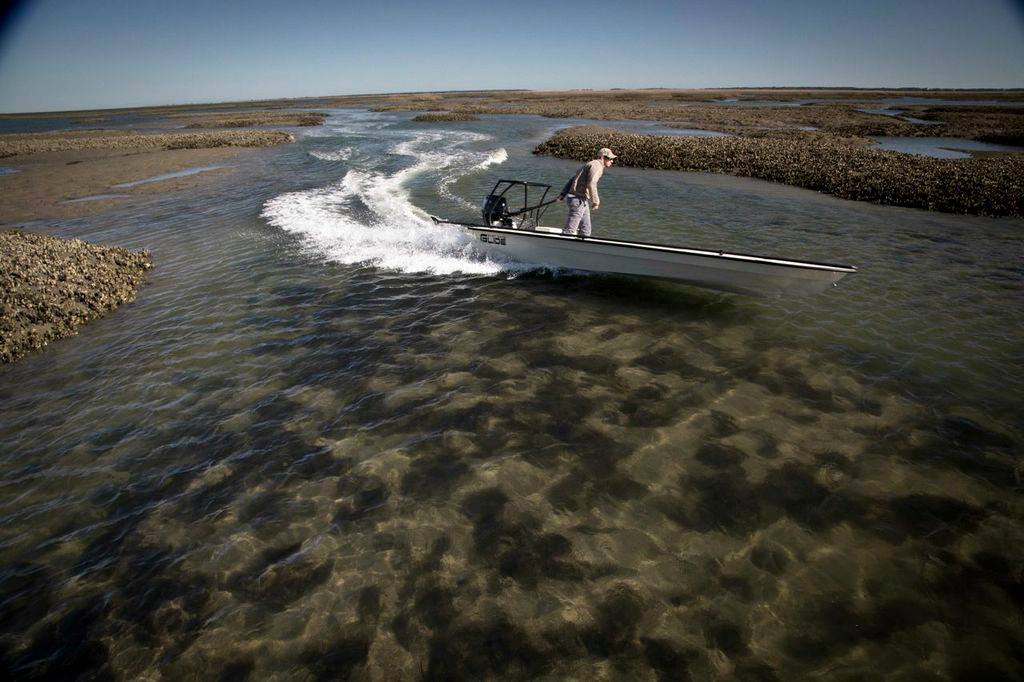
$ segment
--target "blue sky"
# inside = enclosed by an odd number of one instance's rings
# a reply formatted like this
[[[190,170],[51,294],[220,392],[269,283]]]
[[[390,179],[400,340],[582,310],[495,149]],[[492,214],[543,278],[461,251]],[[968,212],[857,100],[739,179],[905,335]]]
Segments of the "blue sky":
[[[777,86],[782,85],[920,87],[1024,87],[1024,2],[1020,0],[853,0],[842,5],[824,0],[677,2],[572,1],[468,2],[462,0],[321,2],[149,0],[41,0],[23,2],[0,30],[0,112],[77,109],[302,96],[445,89]]]

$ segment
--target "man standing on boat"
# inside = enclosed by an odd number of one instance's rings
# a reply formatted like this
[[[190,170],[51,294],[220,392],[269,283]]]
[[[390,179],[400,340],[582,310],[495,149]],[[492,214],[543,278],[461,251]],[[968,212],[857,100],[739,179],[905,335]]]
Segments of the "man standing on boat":
[[[583,238],[589,237],[592,229],[590,213],[591,207],[596,211],[600,205],[600,199],[597,188],[597,184],[605,169],[611,166],[617,156],[608,148],[601,148],[598,158],[584,165],[565,186],[559,196],[559,200],[564,199],[570,210],[562,233]]]

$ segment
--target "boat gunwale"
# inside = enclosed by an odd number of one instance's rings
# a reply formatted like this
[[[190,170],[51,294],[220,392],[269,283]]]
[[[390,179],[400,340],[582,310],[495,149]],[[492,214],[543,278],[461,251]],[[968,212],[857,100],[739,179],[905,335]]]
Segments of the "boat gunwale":
[[[857,273],[857,267],[848,265],[810,261],[798,261],[789,259],[718,251],[713,251],[653,243],[628,241],[589,237],[581,238],[569,235],[495,227],[466,223],[455,223],[471,230],[496,232],[515,235],[553,239],[560,241],[582,242],[666,252],[721,259],[761,263],[786,267],[849,273]]]

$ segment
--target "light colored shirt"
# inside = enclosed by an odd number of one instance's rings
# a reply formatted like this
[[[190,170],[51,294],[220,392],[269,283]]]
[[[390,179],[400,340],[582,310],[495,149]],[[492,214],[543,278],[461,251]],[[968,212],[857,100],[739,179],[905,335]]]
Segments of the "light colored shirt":
[[[598,180],[602,177],[604,170],[604,162],[600,159],[595,159],[584,165],[566,185],[562,192],[562,196],[571,194],[589,201],[595,207],[600,204],[600,200],[597,187]]]

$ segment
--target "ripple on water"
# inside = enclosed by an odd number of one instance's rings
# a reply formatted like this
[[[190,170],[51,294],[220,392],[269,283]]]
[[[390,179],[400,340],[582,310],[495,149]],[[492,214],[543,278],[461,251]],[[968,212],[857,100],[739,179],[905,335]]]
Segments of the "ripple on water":
[[[616,677],[797,679],[840,669],[852,676],[1012,677],[1020,668],[1021,555],[1019,432],[974,401],[943,402],[891,366],[921,319],[886,321],[901,292],[881,291],[861,308],[856,285],[823,303],[748,299],[613,278],[448,275],[358,266],[311,252],[302,238],[239,217],[225,236],[216,218],[169,219],[148,233],[159,266],[138,300],[74,339],[5,369],[0,378],[0,512],[1,666],[50,676],[217,677]],[[922,222],[913,229],[947,242],[902,235],[874,248],[899,252],[909,263],[969,247],[970,236]],[[838,325],[819,310],[832,304],[874,311],[881,339],[869,343],[806,332],[804,324]],[[958,322],[990,354],[995,317]],[[272,198],[304,187],[276,187],[235,210],[252,218]],[[915,361],[932,363],[945,346],[938,340]],[[902,241],[928,244],[922,255],[903,254]],[[104,236],[114,227],[85,223]]]

